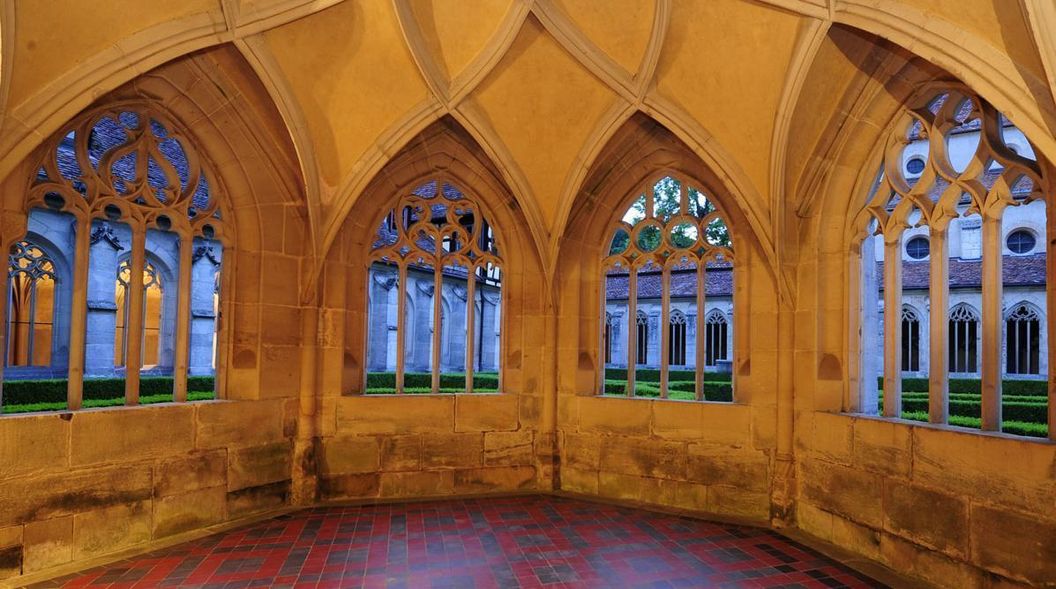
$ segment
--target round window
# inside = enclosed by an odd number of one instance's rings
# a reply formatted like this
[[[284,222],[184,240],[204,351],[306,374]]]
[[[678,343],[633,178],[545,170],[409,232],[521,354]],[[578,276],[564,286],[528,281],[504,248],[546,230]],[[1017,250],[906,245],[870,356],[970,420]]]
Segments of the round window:
[[[1017,254],[1025,254],[1030,252],[1036,247],[1036,238],[1030,231],[1023,229],[1019,229],[1010,233],[1006,239],[1006,243],[1009,250]]]
[[[907,254],[911,259],[920,260],[928,257],[930,250],[929,242],[927,238],[918,236],[909,240],[906,245],[906,250]]]
[[[925,160],[919,157],[915,157],[908,160],[906,164],[906,169],[908,173],[914,175],[918,175],[922,173],[925,167]]]

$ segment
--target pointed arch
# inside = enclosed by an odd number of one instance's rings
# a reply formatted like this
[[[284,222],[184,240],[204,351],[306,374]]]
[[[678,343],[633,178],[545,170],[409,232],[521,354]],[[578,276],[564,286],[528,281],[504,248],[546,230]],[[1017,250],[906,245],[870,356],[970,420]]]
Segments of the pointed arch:
[[[520,393],[536,379],[521,374],[521,358],[527,347],[526,336],[537,332],[524,326],[527,314],[553,304],[539,294],[547,292],[538,241],[515,193],[505,181],[503,174],[469,133],[453,117],[445,116],[430,125],[410,141],[381,168],[351,206],[326,254],[322,284],[331,280],[330,267],[343,267],[348,320],[344,344],[346,376],[341,385],[345,393],[364,390],[363,375],[359,370],[364,350],[361,335],[367,331],[364,293],[370,261],[381,255],[403,255],[377,241],[378,231],[385,226],[387,215],[402,199],[415,202],[422,211],[434,209],[421,203],[441,204],[447,221],[440,224],[450,227],[450,212],[456,211],[460,198],[448,195],[444,186],[450,186],[466,197],[476,212],[492,227],[501,258],[501,300],[489,301],[487,313],[479,313],[478,331],[484,330],[483,316],[489,313],[501,338],[501,391],[507,393]],[[411,220],[399,218],[388,224],[397,229],[410,223],[423,231],[434,233],[439,231],[425,227],[415,215]],[[461,247],[454,257],[480,266],[488,256],[483,254],[462,259]],[[480,349],[489,354],[496,348],[485,349],[482,339]],[[482,241],[478,246],[489,249],[492,243]],[[486,287],[475,289],[482,296]],[[471,235],[478,235],[475,224]],[[445,268],[456,262],[444,262]],[[456,243],[466,243],[463,236]]]

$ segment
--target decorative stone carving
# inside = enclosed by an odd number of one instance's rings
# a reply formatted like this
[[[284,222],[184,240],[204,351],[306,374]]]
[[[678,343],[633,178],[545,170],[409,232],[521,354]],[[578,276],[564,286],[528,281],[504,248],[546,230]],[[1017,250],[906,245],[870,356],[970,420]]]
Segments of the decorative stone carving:
[[[122,250],[123,246],[109,223],[103,222],[95,227],[90,236],[90,242],[93,246],[101,241],[104,241],[112,246],[116,250]]]

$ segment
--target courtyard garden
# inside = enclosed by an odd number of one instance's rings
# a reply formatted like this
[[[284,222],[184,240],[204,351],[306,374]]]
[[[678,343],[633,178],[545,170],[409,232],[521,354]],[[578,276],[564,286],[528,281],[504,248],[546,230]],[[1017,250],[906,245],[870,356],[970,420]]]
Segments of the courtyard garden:
[[[1017,380],[1007,379],[1002,382],[1002,406],[1003,424],[1002,431],[1012,434],[1045,438],[1048,434],[1047,418],[1048,406],[1048,383],[1041,380]],[[978,429],[981,425],[981,383],[979,379],[960,379],[950,378],[949,383],[949,424]],[[928,380],[923,378],[905,378],[902,382],[902,418],[909,420],[928,422]],[[881,391],[878,408],[882,410],[883,400]],[[880,387],[884,383],[880,378]]]
[[[42,411],[59,411],[67,409],[67,379],[39,379],[35,380],[8,380],[3,383],[2,414],[9,414]],[[83,393],[83,406],[87,408],[119,406],[124,404],[125,379],[120,378],[90,378],[84,380]],[[140,383],[140,404],[154,404],[173,401],[173,377],[142,377]],[[215,398],[213,377],[209,376],[188,377],[188,401],[210,400]]]

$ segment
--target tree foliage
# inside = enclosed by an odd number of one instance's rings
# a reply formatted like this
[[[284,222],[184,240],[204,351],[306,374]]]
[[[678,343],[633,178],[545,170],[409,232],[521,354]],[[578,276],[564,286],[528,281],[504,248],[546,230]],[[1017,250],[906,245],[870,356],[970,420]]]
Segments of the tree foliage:
[[[680,192],[682,183],[673,177],[667,176],[658,181],[654,187],[653,217],[665,223],[681,212]],[[688,191],[688,209],[685,213],[699,220],[715,211],[715,206],[699,191],[689,186]],[[720,219],[714,219],[703,229],[706,241],[714,246],[731,247],[731,242],[728,226]],[[698,228],[694,224],[680,223],[670,229],[672,234],[671,241],[677,248],[689,248],[697,242]],[[658,227],[650,226],[642,229],[638,235],[638,247],[643,251],[649,252],[654,251],[663,245],[663,233]],[[646,208],[646,199],[643,195],[634,201],[623,217],[624,222],[633,227],[650,216]],[[610,255],[618,254],[627,250],[630,240],[629,232],[619,228],[614,234],[610,247]]]

